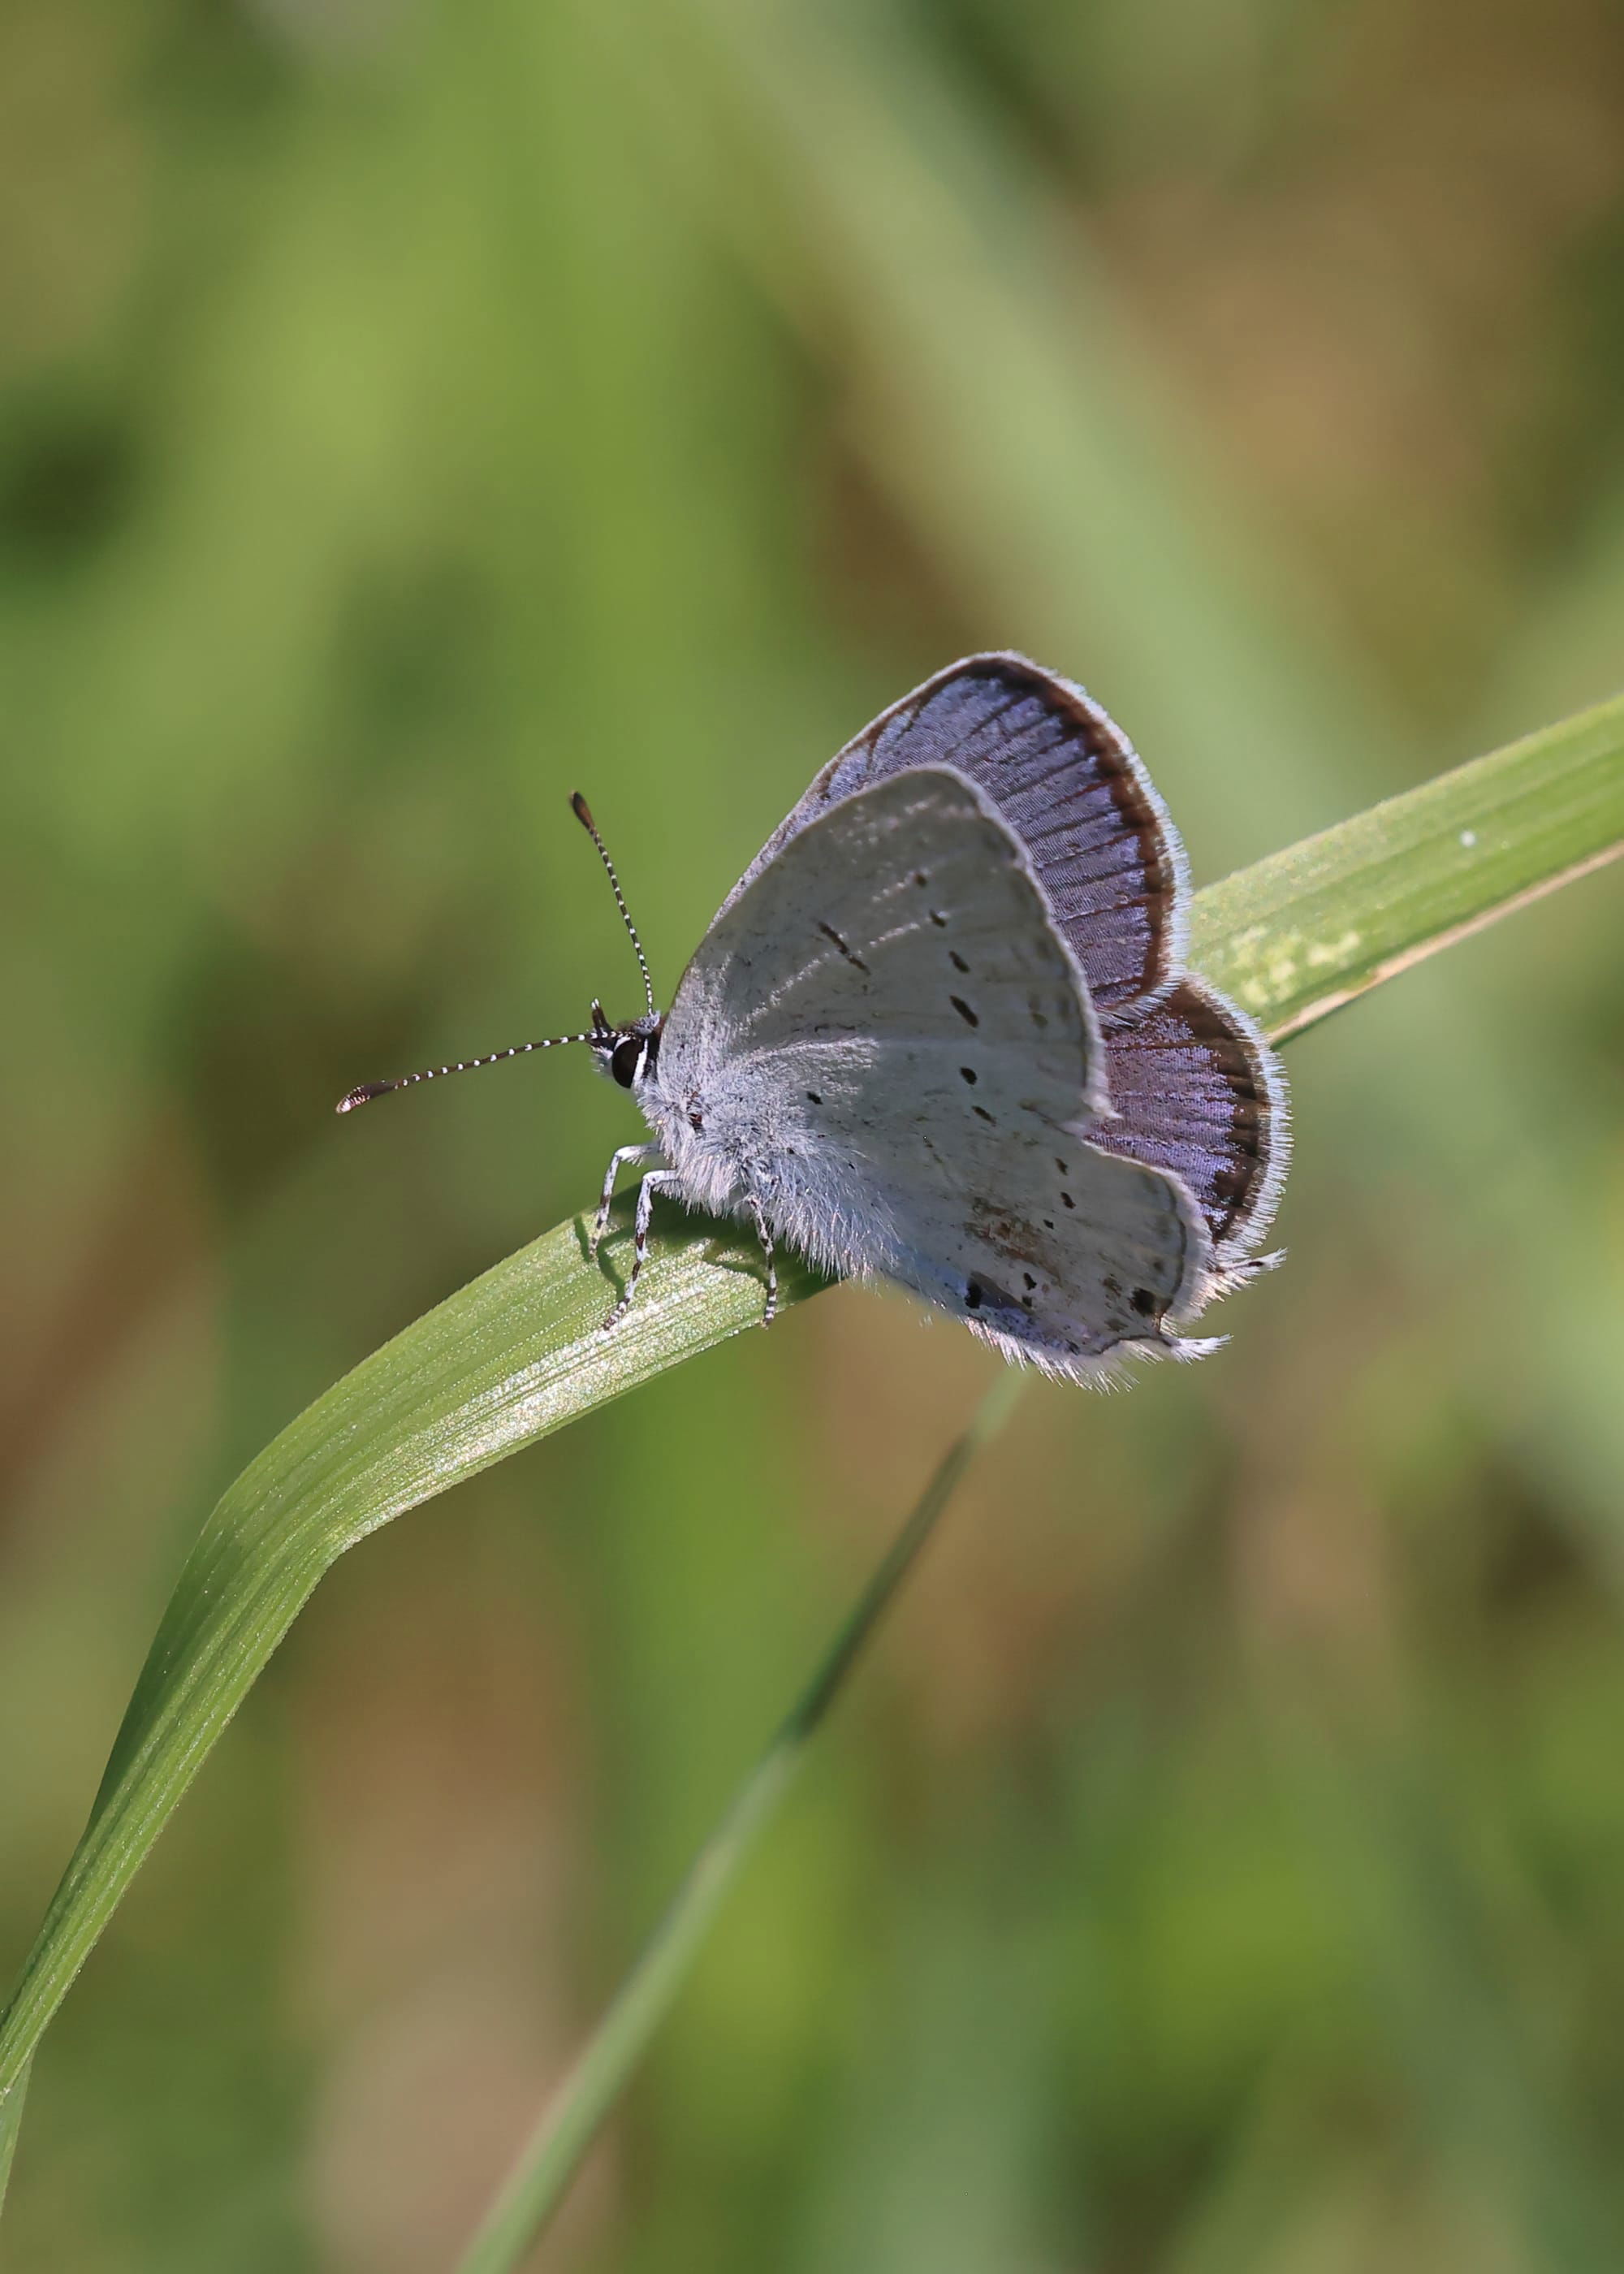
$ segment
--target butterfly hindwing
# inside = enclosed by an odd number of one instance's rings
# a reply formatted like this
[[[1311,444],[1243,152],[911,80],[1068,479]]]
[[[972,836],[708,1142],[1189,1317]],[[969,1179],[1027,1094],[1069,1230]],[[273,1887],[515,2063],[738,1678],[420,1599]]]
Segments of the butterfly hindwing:
[[[1205,1216],[1221,1274],[1238,1269],[1268,1230],[1289,1158],[1288,1101],[1277,1062],[1255,1024],[1201,981],[1185,977],[1164,1000],[1110,1036],[1109,1073],[1114,1117],[1096,1133],[1101,1146],[1177,1174]]]

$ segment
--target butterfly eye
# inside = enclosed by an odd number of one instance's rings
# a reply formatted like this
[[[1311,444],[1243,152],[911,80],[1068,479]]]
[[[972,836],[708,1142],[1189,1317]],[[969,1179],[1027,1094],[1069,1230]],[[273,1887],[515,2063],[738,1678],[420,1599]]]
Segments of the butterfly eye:
[[[610,1057],[610,1069],[613,1078],[620,1086],[630,1089],[638,1072],[645,1047],[643,1038],[635,1035],[626,1037],[617,1044]]]

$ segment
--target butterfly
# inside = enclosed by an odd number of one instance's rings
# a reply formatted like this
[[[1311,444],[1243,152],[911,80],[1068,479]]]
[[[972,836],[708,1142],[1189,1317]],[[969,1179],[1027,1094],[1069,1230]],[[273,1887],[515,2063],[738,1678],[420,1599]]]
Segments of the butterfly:
[[[643,970],[647,1012],[617,1025],[594,1002],[589,1029],[350,1091],[340,1111],[392,1088],[565,1043],[583,1043],[643,1111],[651,1139],[617,1149],[605,1178],[592,1246],[604,1236],[620,1171],[640,1166],[631,1268],[606,1329],[633,1302],[658,1197],[749,1224],[764,1252],[766,1320],[777,1306],[774,1246],[786,1243],[831,1274],[889,1279],[958,1318],[1008,1357],[1080,1382],[1109,1377],[1125,1356],[1199,1357],[1218,1345],[1181,1333],[1210,1303],[1280,1259],[1256,1254],[1277,1207],[1290,1146],[1287,1093],[1278,1062],[1252,1019],[1184,967],[1191,885],[1182,842],[1131,742],[1085,689],[1013,652],[987,652],[954,663],[885,711],[831,760],[728,895],[662,1013],[614,869],[583,800],[573,803],[597,846]]]

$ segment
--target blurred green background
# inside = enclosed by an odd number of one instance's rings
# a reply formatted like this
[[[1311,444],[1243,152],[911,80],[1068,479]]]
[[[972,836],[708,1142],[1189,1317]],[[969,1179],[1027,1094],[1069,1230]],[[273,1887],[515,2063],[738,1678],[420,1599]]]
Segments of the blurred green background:
[[[427,1304],[590,1198],[629,1109],[568,1055],[332,1119],[351,1081],[635,1008],[636,972],[566,794],[591,795],[666,993],[722,894],[823,758],[876,709],[966,648],[1014,644],[1086,681],[1134,734],[1208,878],[1624,680],[1624,19],[1603,0],[12,0],[0,18],[0,918],[7,1005],[0,1396],[0,1958],[19,1961],[75,1834],[177,1562],[214,1493],[297,1407]],[[591,2273],[1496,2274],[1624,2266],[1624,1006],[1617,876],[1600,875],[1464,946],[1292,1049],[1300,1155],[1282,1221],[1290,1266],[1229,1306],[1230,1348],[1110,1399],[1039,1385],[972,1486],[537,2265]],[[88,2274],[411,2274],[445,2267],[618,1972],[994,1361],[901,1302],[845,1288],[675,1374],[379,1536],[323,1586],[114,1924],[40,2059],[6,2228],[7,2265]]]

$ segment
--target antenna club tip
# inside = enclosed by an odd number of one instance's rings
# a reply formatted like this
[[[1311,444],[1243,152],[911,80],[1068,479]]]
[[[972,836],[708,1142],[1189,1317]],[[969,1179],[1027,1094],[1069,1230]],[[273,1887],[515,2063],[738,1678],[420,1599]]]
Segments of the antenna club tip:
[[[337,1114],[347,1114],[360,1106],[394,1088],[396,1085],[391,1081],[377,1081],[357,1086],[339,1101],[335,1109]]]
[[[577,790],[572,793],[570,800],[572,809],[579,821],[590,832],[595,831],[595,823],[589,805],[583,794]]]

